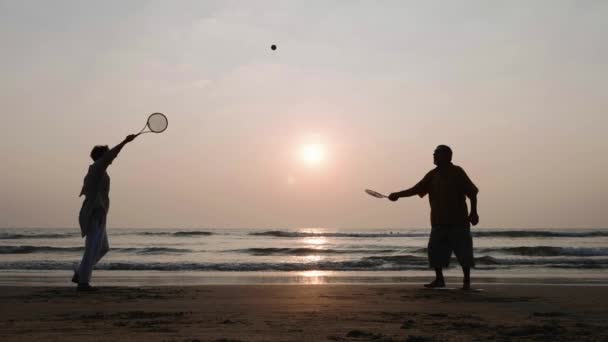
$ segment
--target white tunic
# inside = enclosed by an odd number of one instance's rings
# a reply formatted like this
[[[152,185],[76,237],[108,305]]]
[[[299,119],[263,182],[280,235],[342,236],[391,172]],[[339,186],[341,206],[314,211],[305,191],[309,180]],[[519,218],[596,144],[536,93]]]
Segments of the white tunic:
[[[87,235],[88,230],[95,226],[99,224],[92,225],[94,218],[98,223],[100,219],[104,227],[106,218],[110,205],[109,195],[110,187],[110,178],[106,171],[108,167],[116,157],[118,152],[115,147],[107,152],[90,166],[83,182],[83,186],[79,196],[85,195],[85,199],[81,208],[79,215],[79,224],[81,229],[81,233],[83,237]]]

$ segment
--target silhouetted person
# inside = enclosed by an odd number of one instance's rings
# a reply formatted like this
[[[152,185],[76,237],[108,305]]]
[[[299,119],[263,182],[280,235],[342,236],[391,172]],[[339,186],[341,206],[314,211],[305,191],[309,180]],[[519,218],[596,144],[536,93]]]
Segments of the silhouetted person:
[[[452,150],[447,145],[439,145],[434,152],[434,163],[437,167],[426,174],[422,180],[410,189],[390,194],[389,199],[395,201],[402,197],[408,197],[416,195],[423,197],[428,193],[431,210],[431,224],[432,228],[428,245],[428,256],[430,266],[435,269],[436,279],[424,286],[429,288],[446,287],[442,269],[448,266],[453,251],[462,267],[464,276],[463,289],[470,290],[470,268],[474,266],[473,247],[469,224],[476,225],[479,220],[477,209],[477,188],[461,167],[452,164]],[[465,197],[469,197],[471,204],[471,210],[469,215]]]
[[[90,155],[94,162],[89,167],[87,175],[85,176],[83,185],[80,196],[84,195],[85,199],[81,208],[79,216],[79,220],[82,236],[86,236],[85,249],[81,262],[77,270],[75,270],[72,282],[77,283],[79,290],[94,290],[89,284],[94,266],[109,250],[109,245],[106,230],[106,220],[110,205],[109,197],[110,185],[110,178],[106,171],[108,167],[113,161],[125,145],[135,139],[137,135],[129,135],[119,144],[110,150],[107,145],[103,146],[95,146],[91,151]]]

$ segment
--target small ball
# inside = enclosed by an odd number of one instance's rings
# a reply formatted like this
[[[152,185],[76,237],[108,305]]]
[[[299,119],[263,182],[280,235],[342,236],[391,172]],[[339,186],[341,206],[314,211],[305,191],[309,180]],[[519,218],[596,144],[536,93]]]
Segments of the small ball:
[[[271,48],[273,51],[276,50],[277,46],[276,48],[276,45],[271,45]]]

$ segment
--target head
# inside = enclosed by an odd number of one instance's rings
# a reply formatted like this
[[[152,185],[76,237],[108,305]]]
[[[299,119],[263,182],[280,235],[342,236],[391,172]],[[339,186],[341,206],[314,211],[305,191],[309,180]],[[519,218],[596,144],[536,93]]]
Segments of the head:
[[[437,146],[433,154],[434,164],[438,166],[442,166],[450,163],[452,159],[452,151],[450,147],[446,145],[440,145],[438,146]]]
[[[107,152],[109,151],[109,147],[106,145],[97,145],[91,150],[90,155],[93,160],[93,161],[97,161],[100,158]]]

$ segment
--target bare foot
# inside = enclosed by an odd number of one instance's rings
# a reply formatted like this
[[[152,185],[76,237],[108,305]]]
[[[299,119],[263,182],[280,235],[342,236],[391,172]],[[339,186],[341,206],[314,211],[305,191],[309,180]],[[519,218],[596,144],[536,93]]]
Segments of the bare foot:
[[[429,288],[441,288],[445,287],[445,282],[442,278],[441,280],[435,279],[435,280],[429,283],[424,285],[424,287]]]
[[[90,292],[97,291],[98,289],[89,285],[88,283],[84,283],[82,284],[78,284],[77,289],[77,291]]]

